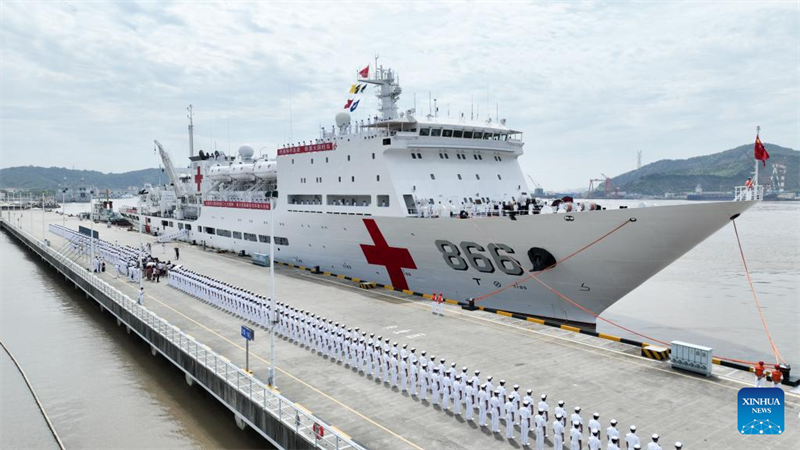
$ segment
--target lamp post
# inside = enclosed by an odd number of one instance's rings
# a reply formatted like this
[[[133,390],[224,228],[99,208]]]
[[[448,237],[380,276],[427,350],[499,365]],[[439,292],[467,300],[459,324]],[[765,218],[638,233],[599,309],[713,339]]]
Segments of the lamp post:
[[[270,306],[271,310],[270,339],[270,368],[269,385],[276,389],[275,366],[275,327],[278,322],[278,315],[276,305],[274,267],[274,247],[275,243],[274,226],[274,196],[270,195],[270,269],[271,287]]]
[[[94,267],[95,261],[94,252],[95,240],[93,223],[94,225],[93,212],[93,201],[94,201],[92,193],[90,191],[90,209],[89,213],[90,225],[90,244],[91,242],[90,250],[90,258],[92,266],[92,270],[94,271]]]
[[[142,249],[142,226],[143,216],[141,208],[141,197],[140,195],[137,204],[137,212],[139,216],[138,239],[139,237],[139,263],[140,269],[139,278],[139,282],[140,292],[143,287],[143,279],[142,275],[144,271],[144,267]]]

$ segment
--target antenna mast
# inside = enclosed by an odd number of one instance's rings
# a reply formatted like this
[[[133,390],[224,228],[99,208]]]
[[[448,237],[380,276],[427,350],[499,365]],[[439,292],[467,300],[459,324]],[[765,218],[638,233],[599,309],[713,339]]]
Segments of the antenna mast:
[[[191,104],[187,107],[188,112],[187,116],[189,120],[188,133],[189,131],[189,154],[190,158],[194,156],[193,143],[193,108]]]

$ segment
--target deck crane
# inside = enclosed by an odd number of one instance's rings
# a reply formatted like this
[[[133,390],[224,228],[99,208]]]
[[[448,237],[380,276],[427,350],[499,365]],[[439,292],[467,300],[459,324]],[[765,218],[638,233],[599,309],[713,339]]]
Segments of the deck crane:
[[[175,214],[177,219],[183,219],[183,210],[182,206],[185,202],[187,197],[187,193],[185,188],[178,176],[169,154],[163,147],[158,140],[153,140],[158,150],[171,185],[178,201],[176,203],[176,209]]]

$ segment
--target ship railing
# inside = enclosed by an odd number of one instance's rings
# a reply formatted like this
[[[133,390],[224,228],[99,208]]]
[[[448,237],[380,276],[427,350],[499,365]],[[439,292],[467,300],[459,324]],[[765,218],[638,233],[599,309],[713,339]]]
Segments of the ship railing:
[[[71,270],[72,272],[154,330],[161,336],[179,348],[198,363],[211,370],[228,384],[285,425],[295,430],[295,433],[305,439],[317,448],[336,450],[353,449],[364,450],[364,448],[345,434],[283,396],[275,389],[266,385],[222,356],[138,303],[125,294],[95,275],[86,268],[52,248],[46,240],[42,240],[6,221],[7,226],[13,227],[18,234],[25,235],[31,244],[38,244],[40,249]],[[139,335],[146,341],[147,337]]]
[[[734,201],[744,201],[763,200],[764,192],[764,186],[760,185],[754,186],[736,186],[735,189]]]

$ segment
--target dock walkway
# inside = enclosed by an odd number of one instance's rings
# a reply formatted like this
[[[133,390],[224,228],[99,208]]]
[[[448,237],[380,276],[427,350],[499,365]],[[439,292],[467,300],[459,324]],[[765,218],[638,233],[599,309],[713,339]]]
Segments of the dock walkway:
[[[446,304],[444,317],[432,315],[427,301],[397,292],[358,289],[358,284],[281,266],[276,268],[276,297],[280,301],[389,339],[446,360],[446,366],[468,367],[468,374],[480,369],[482,381],[491,374],[495,385],[504,378],[508,389],[519,383],[521,395],[532,388],[534,400],[547,393],[551,414],[558,400],[564,399],[568,413],[580,405],[585,422],[597,411],[604,429],[611,418],[617,419],[622,437],[634,423],[644,444],[652,433],[659,433],[663,449],[670,449],[675,441],[682,441],[687,449],[735,449],[752,447],[752,437],[737,434],[737,391],[752,384],[748,373],[715,366],[715,376],[709,378],[672,370],[667,363],[642,358],[632,346],[479,311],[468,311]],[[467,448],[494,449],[520,448],[518,429],[513,442],[441,409],[400,392],[286,340],[277,339],[277,387],[281,393],[347,433],[365,447],[378,449]],[[240,366],[244,366],[244,342],[240,335],[241,320],[162,283],[145,282],[145,306]],[[153,236],[142,236],[152,247],[153,256],[174,261],[173,247],[180,247],[180,262],[189,269],[268,296],[270,291],[269,270],[251,264],[248,258],[220,255],[185,243],[167,244],[165,255]],[[786,391],[786,432],[781,436],[759,439],[758,448],[790,449],[800,442],[800,395]],[[257,328],[250,359],[256,378],[267,379],[269,356],[269,333]],[[138,233],[96,226],[102,240],[137,246]],[[133,298],[139,285],[113,277],[113,266],[102,278]],[[20,223],[35,235],[42,235],[42,211],[33,211],[33,226],[27,211]],[[77,229],[79,220],[47,212],[44,220]],[[64,242],[50,232],[47,237],[57,249]]]

